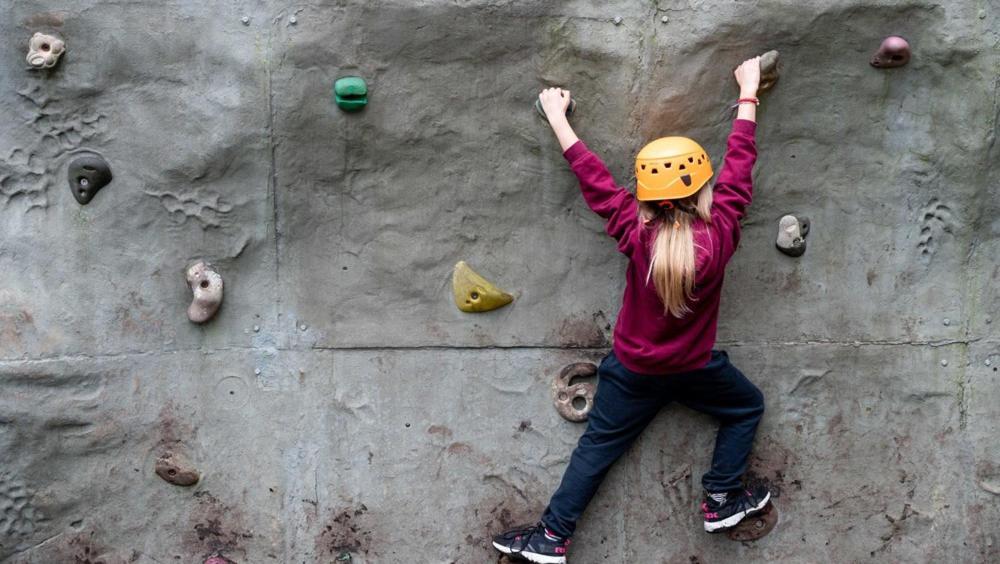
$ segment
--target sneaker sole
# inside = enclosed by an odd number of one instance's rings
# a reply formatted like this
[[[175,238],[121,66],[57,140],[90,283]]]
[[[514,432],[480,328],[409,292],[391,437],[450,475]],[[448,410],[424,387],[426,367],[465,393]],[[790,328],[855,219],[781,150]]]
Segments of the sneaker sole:
[[[764,499],[756,506],[743,512],[737,513],[725,519],[715,522],[704,522],[704,530],[710,533],[719,532],[725,529],[731,528],[735,526],[748,516],[758,512],[764,508],[770,500],[771,495],[769,491]]]
[[[502,553],[515,556],[537,564],[566,564],[566,558],[563,556],[548,556],[535,553],[522,551],[515,553],[513,550],[494,541],[493,544],[494,548]]]

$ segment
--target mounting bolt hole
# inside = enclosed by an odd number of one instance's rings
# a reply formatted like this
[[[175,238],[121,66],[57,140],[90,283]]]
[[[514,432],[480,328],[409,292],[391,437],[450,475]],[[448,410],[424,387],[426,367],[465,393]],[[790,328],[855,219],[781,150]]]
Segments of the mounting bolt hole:
[[[200,281],[200,287],[203,288],[208,288],[210,284],[210,283],[207,279]]]

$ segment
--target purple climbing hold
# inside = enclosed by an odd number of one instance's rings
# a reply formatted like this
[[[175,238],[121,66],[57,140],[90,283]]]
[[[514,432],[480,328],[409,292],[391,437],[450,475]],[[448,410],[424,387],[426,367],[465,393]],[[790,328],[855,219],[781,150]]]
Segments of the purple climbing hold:
[[[911,57],[911,52],[909,43],[904,38],[897,36],[890,36],[884,39],[878,50],[872,57],[870,63],[873,67],[880,68],[890,68],[902,66],[907,64]]]

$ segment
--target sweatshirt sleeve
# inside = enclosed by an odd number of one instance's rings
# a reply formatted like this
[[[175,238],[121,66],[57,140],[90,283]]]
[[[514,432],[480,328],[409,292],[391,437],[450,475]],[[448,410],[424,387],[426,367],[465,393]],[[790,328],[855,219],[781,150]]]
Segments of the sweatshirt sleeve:
[[[746,210],[752,200],[752,172],[756,157],[755,135],[756,123],[749,120],[736,119],[733,124],[728,140],[727,148],[722,169],[714,186],[713,203],[713,223],[721,223],[717,227],[720,231],[720,238],[734,250],[740,236],[740,220],[745,216]]]
[[[616,185],[612,176],[604,162],[586,147],[583,141],[578,141],[564,152],[564,156],[579,180],[582,194],[588,206],[596,213],[606,219],[606,232],[618,241],[618,249],[628,256],[632,247],[632,235],[638,226],[637,205],[635,198],[630,192]]]

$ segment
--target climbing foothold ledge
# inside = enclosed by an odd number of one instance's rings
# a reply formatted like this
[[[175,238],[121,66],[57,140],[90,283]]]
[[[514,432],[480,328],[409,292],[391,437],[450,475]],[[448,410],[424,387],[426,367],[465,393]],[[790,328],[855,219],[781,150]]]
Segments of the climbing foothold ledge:
[[[779,52],[776,50],[772,50],[761,55],[760,62],[760,81],[758,89],[758,93],[763,93],[772,88],[779,78]]]
[[[536,112],[540,115],[542,119],[546,120],[548,119],[546,114],[539,99],[536,99],[535,106]],[[576,102],[572,97],[566,111],[566,116],[568,117],[572,116],[576,109]]]
[[[368,101],[367,97],[368,93],[367,84],[363,78],[355,76],[346,76],[336,80],[333,87],[334,93],[334,100],[338,107],[347,112],[356,112],[361,110],[367,105]]]
[[[776,247],[783,253],[789,256],[798,257],[805,253],[806,247],[806,242],[805,238],[809,232],[810,224],[808,218],[791,215],[785,215],[779,221],[779,227],[776,242]]]
[[[503,307],[513,301],[513,296],[501,290],[474,271],[463,261],[459,261],[454,268],[452,281],[454,300],[456,305],[461,311],[469,313],[487,312]]]
[[[728,538],[735,541],[746,542],[758,540],[771,532],[778,522],[779,518],[778,510],[773,502],[769,502],[760,512],[747,517],[737,525],[727,531]]]
[[[53,67],[57,64],[61,56],[65,50],[65,42],[57,37],[38,32],[33,35],[29,41],[29,49],[26,60],[31,67],[35,69],[45,69]]]
[[[221,275],[208,263],[200,261],[186,269],[185,276],[193,294],[193,299],[188,309],[187,313],[190,321],[200,324],[208,321],[216,314],[223,300],[223,281]]]
[[[156,474],[169,483],[183,487],[188,487],[197,483],[200,479],[200,475],[187,458],[178,453],[166,452],[157,459],[155,466],[155,470]]]
[[[596,386],[589,382],[579,382],[571,384],[573,378],[584,378],[596,376],[597,366],[592,363],[574,363],[563,368],[553,381],[551,385],[554,406],[558,413],[565,419],[572,422],[581,422],[586,420],[594,404],[594,398],[596,391]],[[582,407],[577,407],[573,402],[579,398],[585,403]]]
[[[70,162],[68,169],[68,180],[72,194],[79,204],[84,205],[88,204],[102,188],[110,183],[113,177],[109,164],[101,156],[94,154],[88,154],[77,158]]]
[[[870,61],[871,66],[878,68],[888,68],[899,67],[907,64],[911,57],[911,49],[907,40],[899,36],[889,36],[884,39],[878,50],[872,57]]]

